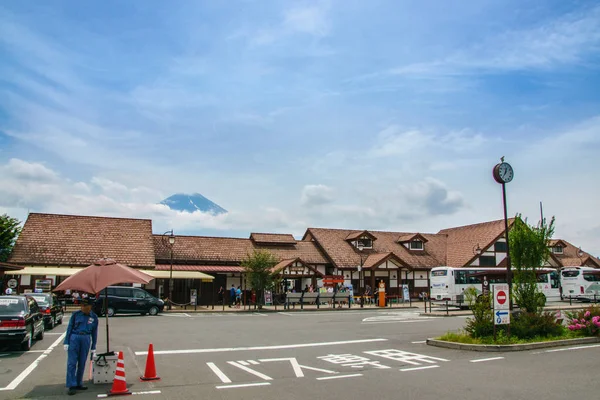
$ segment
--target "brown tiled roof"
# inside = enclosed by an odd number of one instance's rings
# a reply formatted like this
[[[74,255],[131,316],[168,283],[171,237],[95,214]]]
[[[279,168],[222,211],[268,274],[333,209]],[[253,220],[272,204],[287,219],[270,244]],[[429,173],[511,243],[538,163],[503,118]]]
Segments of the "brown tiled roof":
[[[363,257],[372,254],[386,254],[392,252],[400,261],[413,268],[429,268],[445,265],[446,235],[428,234],[422,234],[428,241],[423,251],[411,251],[397,242],[399,237],[410,233],[396,232],[368,231],[375,238],[372,250],[366,249],[362,251]],[[307,234],[311,235],[331,260],[334,265],[340,268],[356,268],[360,263],[360,252],[347,242],[347,237],[357,231],[338,229],[309,228]]]
[[[238,266],[220,266],[198,265],[178,265],[176,264],[172,266],[174,271],[197,271],[204,272],[223,273],[242,272],[245,268]],[[157,264],[156,267],[157,270],[166,271],[170,271],[171,265],[169,264]]]
[[[281,261],[272,268],[272,271],[275,272],[285,268],[295,262],[300,260],[297,258],[293,258],[295,259],[289,259],[283,260]]]
[[[258,244],[296,244],[297,242],[293,235],[289,234],[284,234],[262,233],[251,233],[250,238],[252,240]]]
[[[350,231],[350,232],[344,240],[351,241],[359,239],[364,236],[368,236],[374,240],[377,238],[367,230],[362,230],[364,231]]]
[[[112,258],[123,264],[134,267],[154,267],[155,263],[154,250],[152,238],[152,221],[145,219],[133,219],[66,215],[30,213],[18,238],[9,260],[11,263],[31,265],[55,265],[86,266],[101,258]]]
[[[0,271],[5,270],[18,270],[23,268],[24,267],[13,264],[2,262],[0,262]]]
[[[564,247],[568,246],[568,243],[560,239],[551,239],[549,242],[549,246],[558,246],[556,245],[566,246]]]
[[[303,241],[284,246],[280,245],[263,245],[256,243],[249,239],[199,236],[176,236],[175,243],[173,247],[173,257],[176,262],[195,262],[199,264],[239,264],[256,250],[268,250],[279,260],[298,258],[308,264],[328,264],[327,260],[313,242]],[[157,260],[166,261],[170,259],[170,251],[168,246],[163,240],[161,235],[154,235],[154,246]]]
[[[568,242],[564,240],[556,239],[550,241],[550,246],[554,246],[560,242],[562,242],[563,248],[563,253],[559,254],[553,253],[554,257],[558,260],[563,267],[584,266],[588,266],[598,268],[600,268],[600,260],[597,258],[584,251],[581,258],[578,256],[579,248]]]
[[[394,259],[400,266],[404,263],[392,252],[386,253],[377,253],[369,255],[365,261],[363,267],[368,269],[370,268],[374,268],[380,265],[389,259]]]
[[[504,232],[504,220],[498,220],[489,222],[482,223],[441,230],[438,234],[447,236],[447,254],[446,265],[452,267],[462,267],[470,263],[476,256],[472,250],[479,245],[481,249],[485,249],[495,242]],[[509,219],[509,228],[512,224],[515,218]]]

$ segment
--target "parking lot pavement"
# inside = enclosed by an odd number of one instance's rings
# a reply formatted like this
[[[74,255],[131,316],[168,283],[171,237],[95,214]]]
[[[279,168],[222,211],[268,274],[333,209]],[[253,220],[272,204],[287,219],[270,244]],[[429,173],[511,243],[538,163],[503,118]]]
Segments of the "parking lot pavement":
[[[597,363],[600,347],[596,345],[580,348],[504,354],[458,351],[427,346],[426,339],[463,326],[464,318],[423,318],[413,311],[385,311],[381,312],[309,313],[281,313],[234,315],[162,315],[157,317],[119,316],[111,319],[111,349],[124,351],[128,388],[139,397],[157,399],[238,399],[242,397],[272,399],[304,399],[327,394],[327,398],[354,399],[369,397],[419,399],[456,398],[467,399],[544,397],[548,399],[594,396]],[[61,346],[49,352],[13,390],[0,391],[0,398],[63,398],[66,355]],[[40,353],[18,354],[9,360],[0,359],[0,365],[10,369],[13,375],[2,381],[3,385],[28,368]],[[149,342],[154,345],[156,366],[160,381],[139,382],[144,370]],[[90,385],[89,391],[76,394],[76,398],[96,398],[110,390],[110,385]],[[60,335],[49,335],[34,348],[47,350]],[[97,350],[104,351],[106,343],[102,319]],[[64,326],[52,334],[64,332]]]

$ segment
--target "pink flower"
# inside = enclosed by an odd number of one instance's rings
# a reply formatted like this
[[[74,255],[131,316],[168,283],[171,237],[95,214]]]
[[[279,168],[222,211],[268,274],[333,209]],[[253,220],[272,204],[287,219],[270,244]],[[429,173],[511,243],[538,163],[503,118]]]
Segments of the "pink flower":
[[[586,311],[584,315],[585,318],[589,318],[591,314],[590,311]]]
[[[576,324],[577,328],[580,329],[584,329],[586,326],[582,324]]]
[[[570,325],[569,324],[568,329],[572,331],[576,330],[576,327],[574,325]]]
[[[574,319],[571,321],[575,324],[579,322],[578,319]]]
[[[600,321],[600,316],[595,316],[592,318],[592,322],[594,323],[598,323],[596,322]]]

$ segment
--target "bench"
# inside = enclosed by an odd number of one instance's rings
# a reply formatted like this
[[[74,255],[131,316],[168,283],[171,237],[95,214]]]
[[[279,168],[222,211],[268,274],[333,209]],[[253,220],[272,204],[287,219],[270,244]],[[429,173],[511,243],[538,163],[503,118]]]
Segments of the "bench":
[[[289,304],[293,304],[295,308],[295,304],[301,304],[302,302],[302,297],[303,293],[287,293],[286,296],[285,306],[289,309]]]

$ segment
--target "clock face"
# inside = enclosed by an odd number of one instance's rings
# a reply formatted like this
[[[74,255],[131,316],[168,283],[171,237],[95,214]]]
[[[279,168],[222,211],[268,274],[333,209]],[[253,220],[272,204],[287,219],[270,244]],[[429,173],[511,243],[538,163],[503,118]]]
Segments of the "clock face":
[[[507,183],[513,180],[514,174],[512,167],[508,163],[502,162],[498,167],[498,175],[503,182]]]

